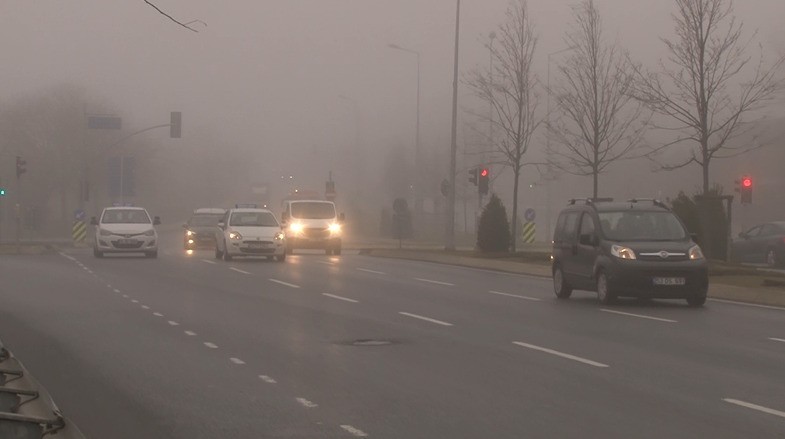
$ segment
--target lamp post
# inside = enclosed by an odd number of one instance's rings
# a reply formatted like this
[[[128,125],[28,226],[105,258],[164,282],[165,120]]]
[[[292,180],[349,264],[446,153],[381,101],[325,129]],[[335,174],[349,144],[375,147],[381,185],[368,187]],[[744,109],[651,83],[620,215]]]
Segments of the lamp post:
[[[449,178],[450,184],[450,190],[448,196],[448,203],[447,208],[445,249],[449,251],[455,250],[455,212],[456,190],[456,167],[457,145],[457,127],[458,81],[459,43],[460,17],[460,0],[456,0],[455,44],[454,55],[454,69],[453,88],[452,111],[451,141]]]
[[[415,145],[414,163],[415,171],[415,188],[414,192],[415,198],[415,214],[419,214],[422,210],[422,196],[420,176],[421,147],[420,146],[420,111],[421,89],[421,73],[420,52],[411,49],[405,48],[391,42],[387,47],[397,50],[416,55],[417,71],[417,83],[416,106],[416,122]]]
[[[546,183],[545,187],[546,193],[546,236],[549,241],[551,238],[551,200],[551,186],[553,179],[553,172],[551,164],[552,160],[550,142],[550,135],[546,135]],[[549,131],[551,126],[550,122],[551,118],[551,93],[550,70],[552,56],[575,49],[571,46],[566,48],[549,53],[547,61],[546,86],[547,87],[546,94],[546,124]]]

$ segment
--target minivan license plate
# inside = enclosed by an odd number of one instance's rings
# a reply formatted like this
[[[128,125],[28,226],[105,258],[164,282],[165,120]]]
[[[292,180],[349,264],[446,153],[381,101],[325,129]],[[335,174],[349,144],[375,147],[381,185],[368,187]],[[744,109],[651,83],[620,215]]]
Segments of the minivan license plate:
[[[681,277],[654,277],[653,280],[654,285],[673,286],[678,286],[685,285],[685,278]]]

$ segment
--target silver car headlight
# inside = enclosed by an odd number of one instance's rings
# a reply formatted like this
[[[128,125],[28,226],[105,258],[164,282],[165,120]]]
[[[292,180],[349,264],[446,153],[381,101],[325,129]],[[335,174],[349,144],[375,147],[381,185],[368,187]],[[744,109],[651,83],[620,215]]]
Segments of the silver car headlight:
[[[703,253],[699,246],[695,245],[688,252],[690,260],[701,260],[705,258]]]
[[[239,233],[234,231],[229,233],[229,238],[233,240],[240,240],[242,239],[242,235]]]
[[[102,236],[109,236],[113,235],[113,233],[105,229],[99,229],[99,235]]]
[[[620,259],[624,259],[633,260],[637,259],[635,252],[631,249],[627,247],[618,245],[613,245],[611,248],[611,254],[616,257]]]

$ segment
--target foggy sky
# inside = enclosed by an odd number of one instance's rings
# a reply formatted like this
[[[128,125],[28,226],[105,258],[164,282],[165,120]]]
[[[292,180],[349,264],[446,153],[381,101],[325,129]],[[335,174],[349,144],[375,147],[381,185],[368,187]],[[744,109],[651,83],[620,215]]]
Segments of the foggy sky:
[[[169,110],[184,112],[184,143],[204,135],[216,140],[216,147],[240,146],[257,149],[264,162],[275,169],[292,166],[286,151],[345,148],[359,138],[364,149],[374,153],[400,144],[410,149],[414,141],[416,68],[414,56],[386,47],[390,42],[422,53],[422,148],[448,152],[455,0],[157,0],[153,2],[182,21],[202,20],[208,25],[192,24],[200,33],[189,32],[164,18],[142,1],[70,0],[0,0],[0,53],[4,54],[0,77],[0,105],[5,100],[61,83],[75,84],[112,103],[122,114],[125,128],[140,128],[168,121]],[[617,38],[636,59],[651,67],[665,52],[659,37],[671,34],[674,3],[668,0],[597,0],[609,38]],[[462,0],[461,72],[487,62],[488,55],[482,44],[488,33],[503,21],[508,0]],[[529,0],[529,8],[540,38],[535,71],[544,79],[547,54],[565,47],[561,37],[571,21],[570,1]],[[785,3],[781,0],[736,1],[736,13],[745,23],[746,35],[759,28],[759,39],[770,49],[785,50],[782,25]],[[461,86],[462,107],[471,103],[467,89]]]

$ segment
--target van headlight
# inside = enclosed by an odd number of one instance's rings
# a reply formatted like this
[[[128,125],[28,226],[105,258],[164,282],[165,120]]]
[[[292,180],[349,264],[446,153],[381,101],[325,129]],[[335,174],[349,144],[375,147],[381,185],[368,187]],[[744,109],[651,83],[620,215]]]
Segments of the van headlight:
[[[300,223],[292,223],[289,228],[291,232],[295,233],[293,234],[298,234],[302,232],[303,230],[303,225]]]
[[[232,231],[232,232],[229,233],[229,238],[233,240],[238,240],[242,239],[242,235],[240,233]]]
[[[336,234],[341,232],[341,225],[337,223],[333,223],[329,225],[329,229],[330,233]]]
[[[703,253],[699,246],[695,245],[688,252],[690,260],[701,260],[705,258]]]
[[[611,254],[616,257],[620,259],[624,259],[633,260],[637,259],[635,252],[631,249],[627,247],[618,245],[613,245],[611,248]]]
[[[187,230],[186,232],[186,236],[190,237],[196,234],[194,233],[196,232],[190,231],[192,230]]]

